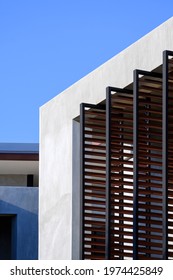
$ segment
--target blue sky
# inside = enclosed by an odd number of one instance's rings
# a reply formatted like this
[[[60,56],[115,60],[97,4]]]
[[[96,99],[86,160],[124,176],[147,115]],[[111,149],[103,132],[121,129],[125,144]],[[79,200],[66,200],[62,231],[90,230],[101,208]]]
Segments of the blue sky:
[[[0,142],[39,142],[39,107],[78,80],[124,49],[168,19],[173,15],[173,0],[147,0],[143,1],[117,0],[6,0],[0,0],[0,95],[1,99],[0,104]]]

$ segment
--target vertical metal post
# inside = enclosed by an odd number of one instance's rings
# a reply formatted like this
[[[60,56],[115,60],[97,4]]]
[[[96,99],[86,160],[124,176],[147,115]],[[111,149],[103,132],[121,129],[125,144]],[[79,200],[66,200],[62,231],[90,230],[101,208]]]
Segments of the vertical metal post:
[[[81,223],[81,252],[80,254],[82,259],[84,259],[84,204],[83,206],[84,202],[84,113],[85,107],[83,103],[81,104],[80,105],[80,156],[80,176],[81,194],[81,205]]]
[[[138,80],[138,70],[134,70],[133,76],[134,74],[133,91],[134,96],[133,119],[133,150],[134,155],[133,157],[134,163],[134,167],[133,174],[134,172],[133,179],[134,184],[133,197],[133,259],[136,260],[138,259],[138,214],[137,216],[138,208],[138,85],[139,87]]]
[[[110,258],[110,237],[111,213],[111,207],[110,203],[111,197],[111,90],[108,86],[108,88],[106,88],[106,242],[105,259],[109,260]]]
[[[164,50],[163,55],[163,97],[162,106],[163,104],[162,111],[162,138],[162,164],[163,180],[162,184],[163,194],[163,211],[162,209],[163,215],[163,258],[164,260],[168,259],[168,113],[169,115],[168,108],[168,52]]]

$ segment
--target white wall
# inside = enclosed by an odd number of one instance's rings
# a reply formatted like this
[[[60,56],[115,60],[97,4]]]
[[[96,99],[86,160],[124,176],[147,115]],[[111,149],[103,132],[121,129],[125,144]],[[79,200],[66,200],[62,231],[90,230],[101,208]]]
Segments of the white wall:
[[[172,18],[123,51],[60,94],[40,108],[40,160],[39,205],[40,209],[39,218],[39,259],[71,259],[72,237],[72,120],[79,115],[79,106],[81,102],[94,103],[96,104],[105,98],[105,90],[107,86],[124,87],[131,83],[133,79],[133,70],[138,68],[149,71],[162,64],[162,54],[163,50],[173,50],[173,18]]]

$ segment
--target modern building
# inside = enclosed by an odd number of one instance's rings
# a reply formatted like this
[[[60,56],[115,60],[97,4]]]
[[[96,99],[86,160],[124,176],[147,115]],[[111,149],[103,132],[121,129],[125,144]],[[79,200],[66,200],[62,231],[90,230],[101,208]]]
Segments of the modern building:
[[[38,196],[39,152],[38,144],[2,143],[0,145],[0,260],[27,260],[38,259]]]
[[[173,17],[166,22],[114,57],[41,107],[40,112],[40,182],[39,203],[40,207],[39,216],[39,259],[46,259],[173,259],[173,162],[172,134],[173,106],[173,51]]]

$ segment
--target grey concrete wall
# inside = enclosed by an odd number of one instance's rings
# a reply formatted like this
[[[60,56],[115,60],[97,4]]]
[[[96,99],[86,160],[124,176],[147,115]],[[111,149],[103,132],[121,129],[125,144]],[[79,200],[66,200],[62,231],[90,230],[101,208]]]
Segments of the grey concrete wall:
[[[38,188],[26,187],[0,187],[0,215],[15,215],[14,223],[13,228],[13,255],[16,259],[21,260],[27,260],[38,259]]]
[[[72,137],[72,120],[79,115],[79,107],[80,103],[84,102],[96,104],[105,99],[105,90],[107,86],[124,87],[133,82],[133,70],[137,68],[149,71],[162,64],[162,53],[164,49],[173,50],[173,18],[172,18],[114,57],[60,94],[41,107],[40,112],[40,180],[39,184],[40,190],[39,201],[40,205],[39,220],[39,259],[72,259]]]
[[[0,175],[0,186],[27,186],[27,175],[10,175],[4,174],[6,175]]]

